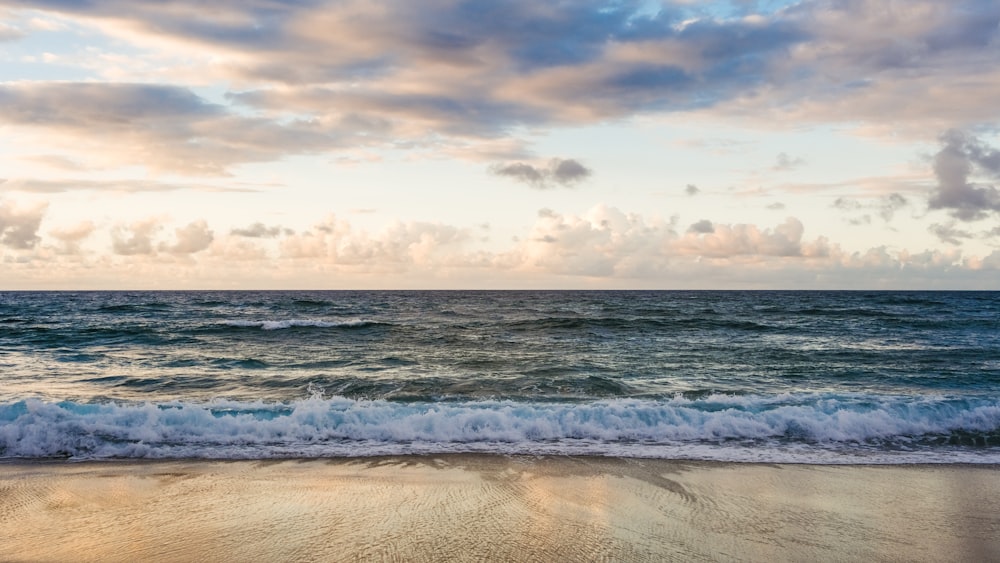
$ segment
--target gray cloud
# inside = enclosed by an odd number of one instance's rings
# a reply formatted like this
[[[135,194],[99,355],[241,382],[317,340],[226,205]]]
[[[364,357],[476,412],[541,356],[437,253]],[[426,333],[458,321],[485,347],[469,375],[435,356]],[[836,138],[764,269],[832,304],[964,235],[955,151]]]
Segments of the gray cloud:
[[[486,3],[415,0],[250,2],[219,0],[209,13],[197,0],[162,2],[38,0],[1,0],[5,5],[105,20],[107,29],[184,42],[226,61],[210,67],[216,81],[242,84],[246,91],[229,93],[229,101],[279,118],[251,117],[203,100],[187,90],[158,85],[32,84],[0,86],[3,120],[20,126],[57,128],[93,138],[94,130],[121,160],[158,169],[220,175],[233,165],[344,147],[435,147],[486,143],[513,136],[520,127],[601,122],[642,113],[711,109],[773,122],[775,115],[797,124],[822,121],[912,126],[925,135],[927,122],[964,125],[996,120],[994,93],[1000,82],[996,43],[1000,4],[986,0],[912,0],[897,8],[886,8],[884,0],[805,0],[774,11],[759,2],[732,2],[725,17],[689,1],[667,1],[651,12],[649,2],[589,0],[540,4],[533,0],[502,0]],[[508,169],[512,178],[535,184],[527,165]],[[776,165],[783,168],[798,164],[788,155]],[[942,87],[975,80],[969,88]],[[530,158],[526,156],[492,156],[493,160]]]
[[[552,179],[558,184],[567,185],[575,183],[584,180],[592,174],[591,170],[587,168],[576,160],[570,159],[555,159],[550,165],[550,171]]]
[[[12,41],[23,38],[25,34],[23,32],[16,28],[0,23],[0,42]]]
[[[1000,193],[995,186],[971,182],[970,178],[977,174],[992,179],[1000,178],[1000,152],[984,143],[977,138],[961,131],[951,130],[940,137],[944,146],[933,158],[933,167],[938,184],[932,192],[929,202],[930,209],[943,209],[959,220],[970,221],[984,218],[990,212],[1000,212]]]
[[[700,190],[696,185],[692,184],[687,184],[685,187],[685,193],[689,196],[693,196],[699,194]]]
[[[328,149],[338,145],[332,135],[314,123],[299,121],[280,123],[268,119],[245,117],[229,113],[225,107],[208,103],[187,89],[163,85],[133,84],[41,82],[0,85],[0,103],[5,109],[0,115],[0,123],[28,127],[44,128],[83,137],[100,148],[92,151],[96,156],[114,159],[116,164],[143,165],[153,169],[196,174],[224,175],[228,166],[241,163],[274,160],[285,154],[304,153]]]
[[[283,233],[287,234],[291,234],[290,230],[277,226],[269,227],[259,221],[246,228],[242,228],[232,229],[229,233],[233,235],[250,238],[275,238]]]
[[[571,186],[586,179],[592,175],[592,171],[574,159],[556,159],[551,160],[543,167],[519,162],[493,165],[489,170],[494,174],[527,184],[532,187],[542,189],[550,188],[555,184],[561,186]]]
[[[879,205],[879,214],[882,219],[887,222],[891,221],[893,219],[895,212],[909,205],[909,201],[903,196],[897,193],[892,193],[882,199]]]
[[[966,231],[957,228],[954,222],[946,224],[935,223],[928,227],[928,231],[934,234],[943,242],[954,245],[962,245],[962,239],[968,239],[973,238],[972,234]]]
[[[864,202],[854,199],[843,197],[839,197],[833,202],[832,207],[848,213],[855,213],[865,211],[874,211],[887,223],[893,219],[896,212],[909,205],[909,201],[899,193],[892,193],[875,201]],[[872,220],[871,214],[866,213],[846,219],[851,225],[864,225],[871,224]]]
[[[712,222],[708,220],[701,220],[691,225],[688,229],[688,233],[692,233],[707,234],[715,232],[715,228]]]
[[[120,0],[81,3],[56,0],[29,2],[8,0],[7,4],[123,22],[151,36],[166,36],[241,56],[226,69],[243,81],[281,82],[288,86],[280,91],[265,87],[233,95],[232,99],[264,109],[311,111],[326,118],[351,116],[355,122],[378,123],[384,129],[397,120],[424,124],[427,129],[417,135],[436,133],[484,136],[503,135],[515,125],[583,121],[654,109],[681,109],[706,106],[766,82],[771,58],[807,38],[797,23],[772,17],[762,24],[739,18],[716,20],[688,6],[665,6],[651,15],[645,2],[630,0],[613,4],[595,0],[541,6],[531,0],[501,0],[488,5],[471,3],[433,4],[418,1],[384,0],[371,9],[370,2],[333,2],[315,1],[261,4],[226,1],[214,3],[210,15],[194,0],[137,4]],[[193,103],[182,96],[166,96],[167,107],[179,103],[188,111]],[[421,88],[396,88],[393,78],[420,81]],[[617,51],[631,48],[649,51],[646,56],[636,58]]]
[[[507,177],[530,185],[534,187],[543,187],[545,178],[543,171],[531,165],[523,163],[509,163],[511,164],[496,165],[490,169],[496,175]]]
[[[778,171],[787,171],[801,166],[805,164],[805,162],[802,158],[789,156],[787,153],[782,152],[778,154],[775,165],[771,168]]]
[[[862,204],[856,200],[839,196],[832,204],[833,207],[844,211],[855,211],[863,208]]]
[[[40,241],[37,232],[47,207],[43,205],[25,209],[17,208],[8,202],[4,201],[0,203],[0,244],[15,249],[31,249]]]

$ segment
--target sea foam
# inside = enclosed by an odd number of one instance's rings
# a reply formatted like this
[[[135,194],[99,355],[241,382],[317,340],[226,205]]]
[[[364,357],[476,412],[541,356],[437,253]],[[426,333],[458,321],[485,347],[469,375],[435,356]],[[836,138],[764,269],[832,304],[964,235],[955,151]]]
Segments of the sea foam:
[[[407,403],[319,396],[287,403],[254,402],[78,403],[28,399],[0,405],[0,458],[68,457],[78,459],[111,458],[245,458],[310,457],[491,451],[500,453],[622,455],[687,459],[718,459],[828,463],[955,462],[953,446],[964,445],[962,461],[1000,463],[1000,401],[986,399],[851,395],[791,394],[778,396],[712,396],[696,399],[679,397],[663,400],[618,399],[575,404],[486,401]]]

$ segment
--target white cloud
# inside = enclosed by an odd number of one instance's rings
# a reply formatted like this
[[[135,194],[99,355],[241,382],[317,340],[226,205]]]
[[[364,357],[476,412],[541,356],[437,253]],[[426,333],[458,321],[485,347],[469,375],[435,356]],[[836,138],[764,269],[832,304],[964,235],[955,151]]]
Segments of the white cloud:
[[[96,229],[96,225],[91,220],[85,220],[70,226],[55,228],[49,231],[49,235],[58,240],[61,244],[61,252],[65,254],[76,254],[80,252],[80,246],[81,242],[91,236]]]
[[[212,243],[214,239],[214,235],[213,231],[209,229],[205,220],[200,220],[191,223],[183,227],[175,229],[175,242],[172,244],[161,243],[160,249],[173,254],[193,254],[207,249]]]
[[[151,255],[156,253],[153,237],[161,228],[158,219],[148,219],[141,221],[135,222],[127,226],[118,225],[111,231],[112,243],[112,249],[115,254],[124,256],[143,255]]]

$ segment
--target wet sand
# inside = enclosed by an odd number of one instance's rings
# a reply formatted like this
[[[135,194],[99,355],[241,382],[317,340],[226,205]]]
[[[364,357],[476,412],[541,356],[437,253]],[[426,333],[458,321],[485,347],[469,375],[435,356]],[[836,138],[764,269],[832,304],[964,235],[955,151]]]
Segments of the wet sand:
[[[563,457],[550,458],[454,455],[305,461],[24,463],[0,463],[0,561],[807,561],[1000,561],[1000,468],[989,466],[819,466],[691,463],[657,460]]]

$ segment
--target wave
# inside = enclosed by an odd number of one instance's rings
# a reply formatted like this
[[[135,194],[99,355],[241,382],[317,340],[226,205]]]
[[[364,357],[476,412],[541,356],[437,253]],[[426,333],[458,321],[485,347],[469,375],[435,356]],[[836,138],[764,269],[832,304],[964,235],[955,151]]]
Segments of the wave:
[[[77,403],[29,399],[0,404],[0,458],[193,458],[232,459],[387,455],[415,453],[490,452],[513,454],[577,454],[696,459],[824,463],[945,462],[1000,463],[1000,401],[993,399],[814,394],[771,396],[711,396],[694,399],[679,396],[666,400],[613,399],[580,404],[501,401],[407,402],[314,397],[294,402],[235,401],[142,403]]]
[[[361,319],[354,319],[338,321],[329,321],[310,319],[287,319],[285,320],[234,320],[224,321],[222,324],[226,326],[242,328],[260,328],[264,330],[279,330],[293,328],[351,328],[371,326],[379,324],[373,321]]]

